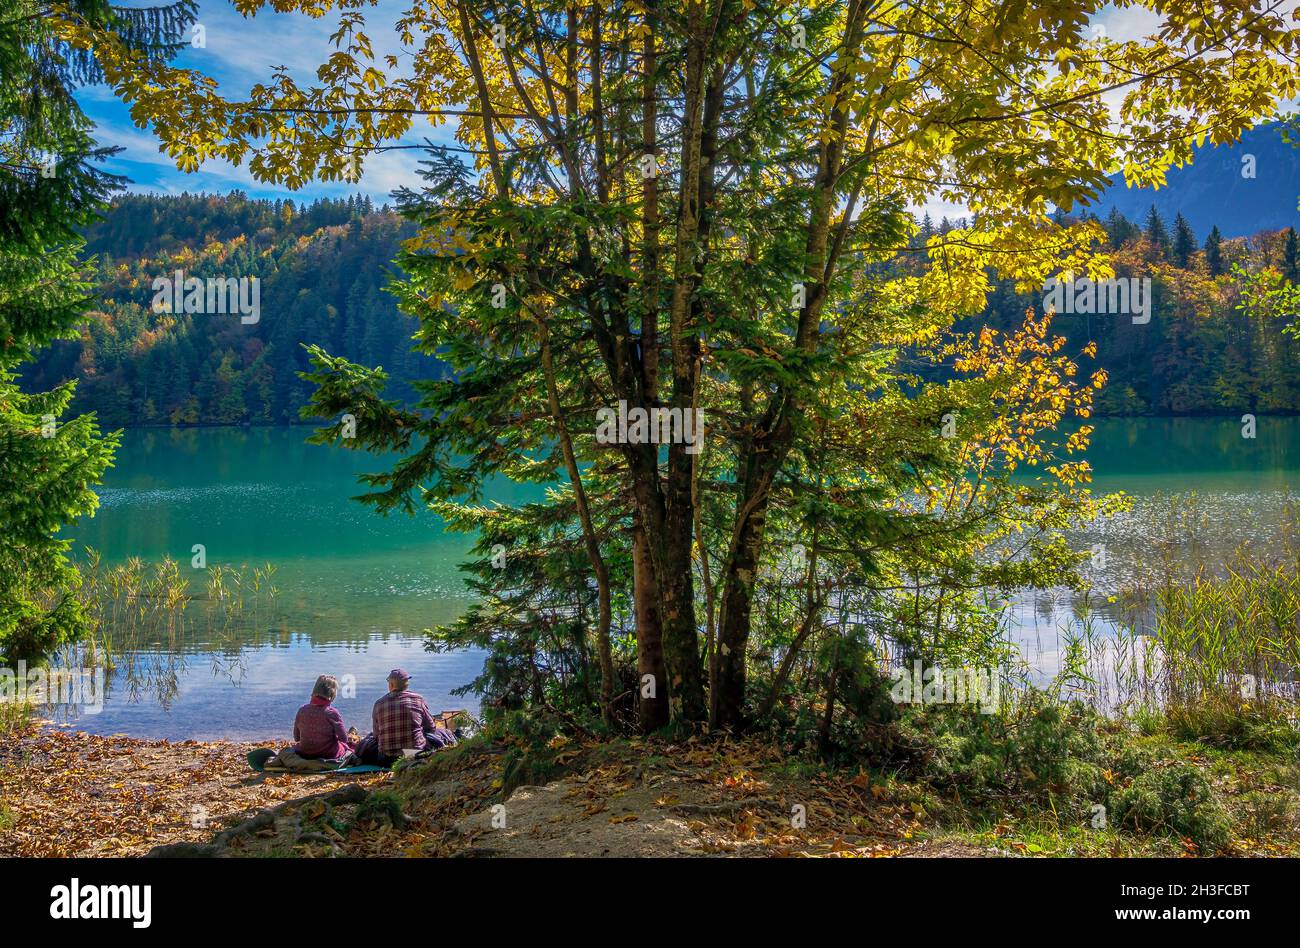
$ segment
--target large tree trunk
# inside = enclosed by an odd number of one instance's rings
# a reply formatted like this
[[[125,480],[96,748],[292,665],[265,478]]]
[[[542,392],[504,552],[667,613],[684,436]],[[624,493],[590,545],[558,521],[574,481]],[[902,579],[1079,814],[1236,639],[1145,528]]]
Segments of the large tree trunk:
[[[738,499],[739,528],[733,541],[733,549],[726,563],[718,638],[716,694],[712,695],[713,719],[717,727],[737,727],[742,724],[746,681],[746,652],[750,628],[753,586],[763,545],[767,506],[767,487],[758,485],[770,483],[765,455],[750,450],[750,465]]]
[[[643,445],[629,452],[637,521],[635,533],[643,539],[646,576],[654,581],[644,584],[637,594],[637,617],[657,618],[663,675],[656,679],[660,694],[666,697],[670,717],[692,721],[703,720],[704,699],[694,613],[691,550],[693,534],[691,518],[681,526],[681,517],[691,517],[688,489],[686,506],[667,504],[660,489],[656,445]]]
[[[637,516],[632,533],[632,547],[638,675],[638,714],[640,729],[647,733],[663,727],[669,723],[668,680],[663,651],[658,587],[655,577],[651,554],[645,532]],[[646,696],[646,676],[650,676],[652,695]]]
[[[661,544],[659,582],[665,660],[669,677],[670,710],[674,718],[692,722],[705,720],[706,711],[698,632],[694,607],[693,569],[692,565],[693,523],[690,507],[686,504],[672,507],[666,521],[666,536]]]
[[[737,463],[739,489],[732,547],[725,572],[722,619],[719,634],[718,696],[714,699],[718,723],[725,727],[742,725],[746,674],[746,651],[749,637],[754,576],[761,552],[771,487],[792,446],[796,414],[802,410],[800,391],[782,384],[772,397],[753,437],[741,452]],[[832,223],[838,203],[837,194],[843,167],[847,113],[832,109],[826,125],[831,134],[819,145],[818,171],[814,181],[805,248],[804,300],[795,335],[795,345],[809,355],[816,350],[829,283],[852,219],[858,191],[850,197],[832,241]],[[853,0],[847,15],[844,50],[856,50],[862,43],[865,0]],[[852,72],[841,64],[833,67],[830,93],[838,99],[853,80]],[[847,54],[840,63],[853,60]]]
[[[681,184],[673,260],[673,278],[669,313],[672,362],[671,405],[684,415],[695,406],[695,365],[700,343],[694,329],[693,297],[699,281],[698,263],[701,216],[706,62],[709,40],[704,5],[695,2],[689,8],[690,34],[686,52],[685,110],[681,149]],[[652,539],[661,596],[665,658],[670,678],[670,709],[674,718],[692,722],[705,720],[706,710],[694,602],[692,547],[694,527],[692,492],[693,459],[682,443],[673,443],[668,450],[668,467],[664,493],[664,529]]]

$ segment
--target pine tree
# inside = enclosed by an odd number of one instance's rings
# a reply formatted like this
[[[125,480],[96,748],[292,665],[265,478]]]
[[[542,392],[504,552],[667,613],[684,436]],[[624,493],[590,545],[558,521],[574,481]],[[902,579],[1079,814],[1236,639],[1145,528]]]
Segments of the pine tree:
[[[1147,216],[1144,231],[1149,241],[1163,252],[1168,254],[1170,241],[1166,226],[1155,205],[1153,203]]]
[[[1224,271],[1224,267],[1222,251],[1222,238],[1219,230],[1216,224],[1211,230],[1205,244],[1205,250],[1206,262],[1210,277],[1220,276]]]
[[[1298,243],[1296,231],[1293,227],[1288,227],[1283,262],[1283,276],[1294,285],[1300,282],[1300,272],[1298,272]]]
[[[1177,268],[1186,269],[1196,248],[1195,236],[1189,224],[1180,212],[1175,217],[1175,230],[1172,245],[1172,261]]]

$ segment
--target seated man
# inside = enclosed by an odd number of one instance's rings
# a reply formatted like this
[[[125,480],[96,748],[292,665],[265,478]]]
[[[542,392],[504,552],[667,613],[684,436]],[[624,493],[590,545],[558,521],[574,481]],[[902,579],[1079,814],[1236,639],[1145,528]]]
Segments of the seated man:
[[[352,750],[340,713],[331,704],[337,693],[337,682],[334,677],[322,675],[316,681],[309,703],[299,709],[294,722],[293,735],[295,742],[293,749],[299,756],[309,759],[334,760],[347,756]]]
[[[445,729],[437,725],[423,697],[408,690],[410,675],[402,668],[394,668],[387,678],[388,693],[377,701],[373,708],[373,743],[369,737],[364,743],[370,745],[362,756],[363,762],[371,762],[370,758],[381,766],[389,766],[403,755],[404,750],[422,751],[428,747],[440,747],[455,743],[455,738]]]

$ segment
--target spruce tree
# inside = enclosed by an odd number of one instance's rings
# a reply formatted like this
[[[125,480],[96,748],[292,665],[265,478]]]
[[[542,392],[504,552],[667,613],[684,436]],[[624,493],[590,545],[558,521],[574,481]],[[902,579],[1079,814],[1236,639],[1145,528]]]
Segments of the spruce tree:
[[[90,133],[92,126],[71,95],[76,86],[103,79],[94,57],[63,45],[50,31],[48,5],[29,0],[9,4],[0,23],[0,659],[36,658],[85,634],[89,622],[78,597],[79,575],[66,556],[71,542],[58,536],[62,527],[94,511],[98,500],[92,488],[111,461],[119,436],[102,434],[93,414],[63,418],[75,391],[71,382],[35,395],[21,391],[17,368],[51,340],[75,335],[89,302],[87,285],[79,273],[80,229],[91,221],[119,181],[92,166],[110,151],[96,148]],[[67,5],[85,19],[111,30],[142,55],[163,57],[174,51],[195,13],[192,1],[149,10],[118,9],[100,0],[73,0]]]
[[[1206,263],[1211,277],[1220,276],[1224,271],[1224,267],[1222,251],[1222,237],[1217,225],[1212,228],[1205,244]]]
[[[1178,213],[1175,219],[1175,228],[1171,255],[1173,264],[1180,269],[1186,269],[1196,248],[1195,236],[1189,224],[1182,214]]]
[[[1145,227],[1145,235],[1152,244],[1163,252],[1168,254],[1170,242],[1166,226],[1155,205],[1153,203],[1147,216]]]

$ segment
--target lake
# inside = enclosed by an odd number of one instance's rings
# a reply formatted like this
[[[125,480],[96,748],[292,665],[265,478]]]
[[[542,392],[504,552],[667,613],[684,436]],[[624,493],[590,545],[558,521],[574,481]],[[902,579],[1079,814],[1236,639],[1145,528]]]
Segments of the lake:
[[[370,455],[305,444],[308,428],[130,429],[101,490],[101,510],[70,534],[114,564],[135,556],[151,562],[168,555],[189,569],[194,544],[204,545],[208,565],[274,565],[278,596],[235,636],[193,632],[175,649],[146,651],[138,658],[159,668],[167,688],[131,687],[122,675],[112,677],[101,713],[78,715],[75,726],[96,733],[175,739],[288,739],[294,712],[305,701],[316,675],[352,676],[357,694],[337,701],[346,723],[368,731],[369,710],[392,666],[405,666],[434,711],[476,705],[474,698],[450,694],[478,675],[482,653],[433,654],[423,649],[422,630],[451,620],[470,604],[457,567],[472,538],[445,532],[434,514],[380,516],[348,498],[361,492],[355,475],[388,469],[384,460]],[[1217,553],[1274,528],[1300,478],[1300,420],[1260,417],[1256,439],[1243,439],[1238,419],[1100,419],[1089,456],[1096,470],[1094,487],[1098,492],[1122,490],[1135,496],[1134,510],[1071,539],[1083,548],[1104,543],[1107,563],[1092,576],[1102,592],[1122,582],[1136,561],[1177,554],[1189,544]],[[1061,626],[1073,617],[1076,603],[1068,596],[1046,592],[1017,597],[1010,605],[1011,630],[1042,675],[1053,671]],[[510,503],[538,496],[537,488],[500,483],[487,493],[487,499]],[[1159,495],[1195,491],[1199,503],[1171,505]]]
[[[99,512],[74,530],[76,544],[94,547],[112,564],[133,556],[151,562],[170,555],[188,573],[195,543],[204,546],[208,565],[274,565],[277,596],[257,609],[259,621],[236,638],[195,630],[177,649],[144,654],[142,663],[169,681],[165,703],[150,686],[135,694],[119,674],[110,683],[102,712],[79,715],[76,726],[97,733],[193,739],[287,737],[294,715],[318,674],[353,675],[357,694],[336,701],[346,723],[367,732],[371,704],[384,690],[388,670],[404,666],[434,711],[477,706],[474,698],[449,694],[476,677],[483,661],[480,653],[433,654],[423,649],[422,631],[455,618],[469,603],[457,566],[473,539],[445,531],[434,514],[381,516],[349,498],[362,492],[355,475],[385,470],[390,458],[306,444],[309,428],[128,429],[114,467],[105,476]],[[489,493],[492,499],[513,503],[538,491],[504,482]],[[203,589],[202,576],[194,577],[191,589]]]

